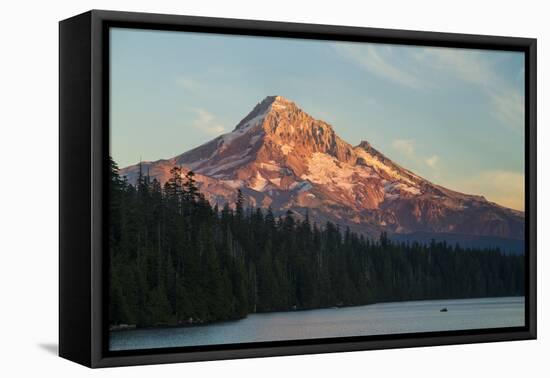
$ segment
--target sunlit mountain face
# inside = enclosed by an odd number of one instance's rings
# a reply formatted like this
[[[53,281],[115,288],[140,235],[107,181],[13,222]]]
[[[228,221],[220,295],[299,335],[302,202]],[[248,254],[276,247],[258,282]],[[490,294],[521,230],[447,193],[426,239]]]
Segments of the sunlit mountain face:
[[[271,207],[275,214],[283,214],[290,210],[297,217],[309,216],[310,221],[322,226],[329,221],[367,236],[376,237],[383,231],[401,238],[405,235],[421,235],[425,238],[440,235],[452,235],[454,240],[476,240],[482,238],[489,240],[522,240],[524,236],[524,213],[487,201],[484,197],[460,193],[435,184],[398,165],[365,141],[354,147],[339,137],[328,123],[314,118],[300,108],[292,101],[280,96],[269,96],[259,103],[236,126],[234,130],[173,158],[138,164],[121,169],[120,174],[135,184],[140,170],[163,183],[170,177],[170,168],[181,165],[183,175],[190,170],[194,172],[200,190],[213,205],[234,204],[239,188],[248,206],[266,208]]]

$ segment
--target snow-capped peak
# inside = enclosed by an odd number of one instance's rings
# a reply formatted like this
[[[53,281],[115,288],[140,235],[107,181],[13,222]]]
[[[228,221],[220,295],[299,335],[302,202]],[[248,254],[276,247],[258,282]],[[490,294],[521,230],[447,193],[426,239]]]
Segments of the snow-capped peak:
[[[473,230],[483,230],[484,234],[522,238],[522,214],[492,205],[483,198],[455,192],[432,183],[395,163],[373,147],[367,140],[352,146],[337,135],[331,125],[308,114],[292,101],[282,96],[275,95],[264,98],[236,126],[232,131],[171,159],[148,163],[152,176],[165,183],[170,174],[170,168],[176,165],[195,171],[202,192],[210,201],[235,203],[237,187],[241,190],[249,206],[270,207],[276,212],[283,213],[290,209],[298,211],[309,208],[313,220],[322,223],[328,220],[376,235],[381,229],[393,232],[409,232],[424,231],[469,233]],[[138,176],[140,166],[136,165],[120,170],[132,181]],[[472,225],[471,219],[480,219],[479,224]]]

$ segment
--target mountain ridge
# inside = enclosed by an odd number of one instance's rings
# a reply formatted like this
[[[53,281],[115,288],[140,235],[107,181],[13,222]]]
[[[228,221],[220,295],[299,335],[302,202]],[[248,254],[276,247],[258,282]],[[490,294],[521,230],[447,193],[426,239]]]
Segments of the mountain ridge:
[[[180,165],[185,171],[193,169],[200,189],[211,203],[234,203],[237,189],[241,189],[248,204],[255,207],[272,207],[275,213],[281,214],[290,209],[299,217],[308,212],[313,221],[321,224],[330,221],[368,235],[376,236],[382,231],[401,234],[425,232],[477,235],[517,239],[524,239],[524,213],[488,201],[482,196],[461,193],[433,183],[392,161],[365,140],[354,146],[340,138],[329,123],[314,118],[300,108],[296,103],[281,96],[268,96],[256,105],[231,131],[170,159],[141,163],[141,167],[148,170],[150,175],[162,182],[166,182],[171,166]],[[120,173],[133,183],[137,179],[139,164],[120,169]]]

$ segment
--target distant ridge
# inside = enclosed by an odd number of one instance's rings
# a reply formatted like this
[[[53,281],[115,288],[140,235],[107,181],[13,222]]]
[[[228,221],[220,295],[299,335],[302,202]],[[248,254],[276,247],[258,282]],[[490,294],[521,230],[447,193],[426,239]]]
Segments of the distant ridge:
[[[416,233],[400,234],[396,234],[390,235],[390,239],[399,242],[417,242],[421,244],[429,245],[433,239],[437,242],[446,242],[447,244],[452,246],[458,244],[464,248],[497,248],[502,252],[508,254],[519,254],[523,255],[525,253],[524,240],[501,238],[492,236],[472,235],[445,233],[414,232]]]

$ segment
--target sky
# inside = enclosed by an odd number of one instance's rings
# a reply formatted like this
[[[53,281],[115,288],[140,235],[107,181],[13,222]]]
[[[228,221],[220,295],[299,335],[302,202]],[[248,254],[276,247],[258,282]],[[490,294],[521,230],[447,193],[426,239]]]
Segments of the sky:
[[[354,146],[365,140],[400,165],[439,185],[466,193],[484,195],[489,201],[524,211],[524,54],[516,52],[291,39],[113,28],[110,33],[111,111],[110,118],[111,154],[121,168],[135,163],[173,157],[231,130],[267,95],[281,95],[291,100],[312,116],[330,123],[338,135]]]

